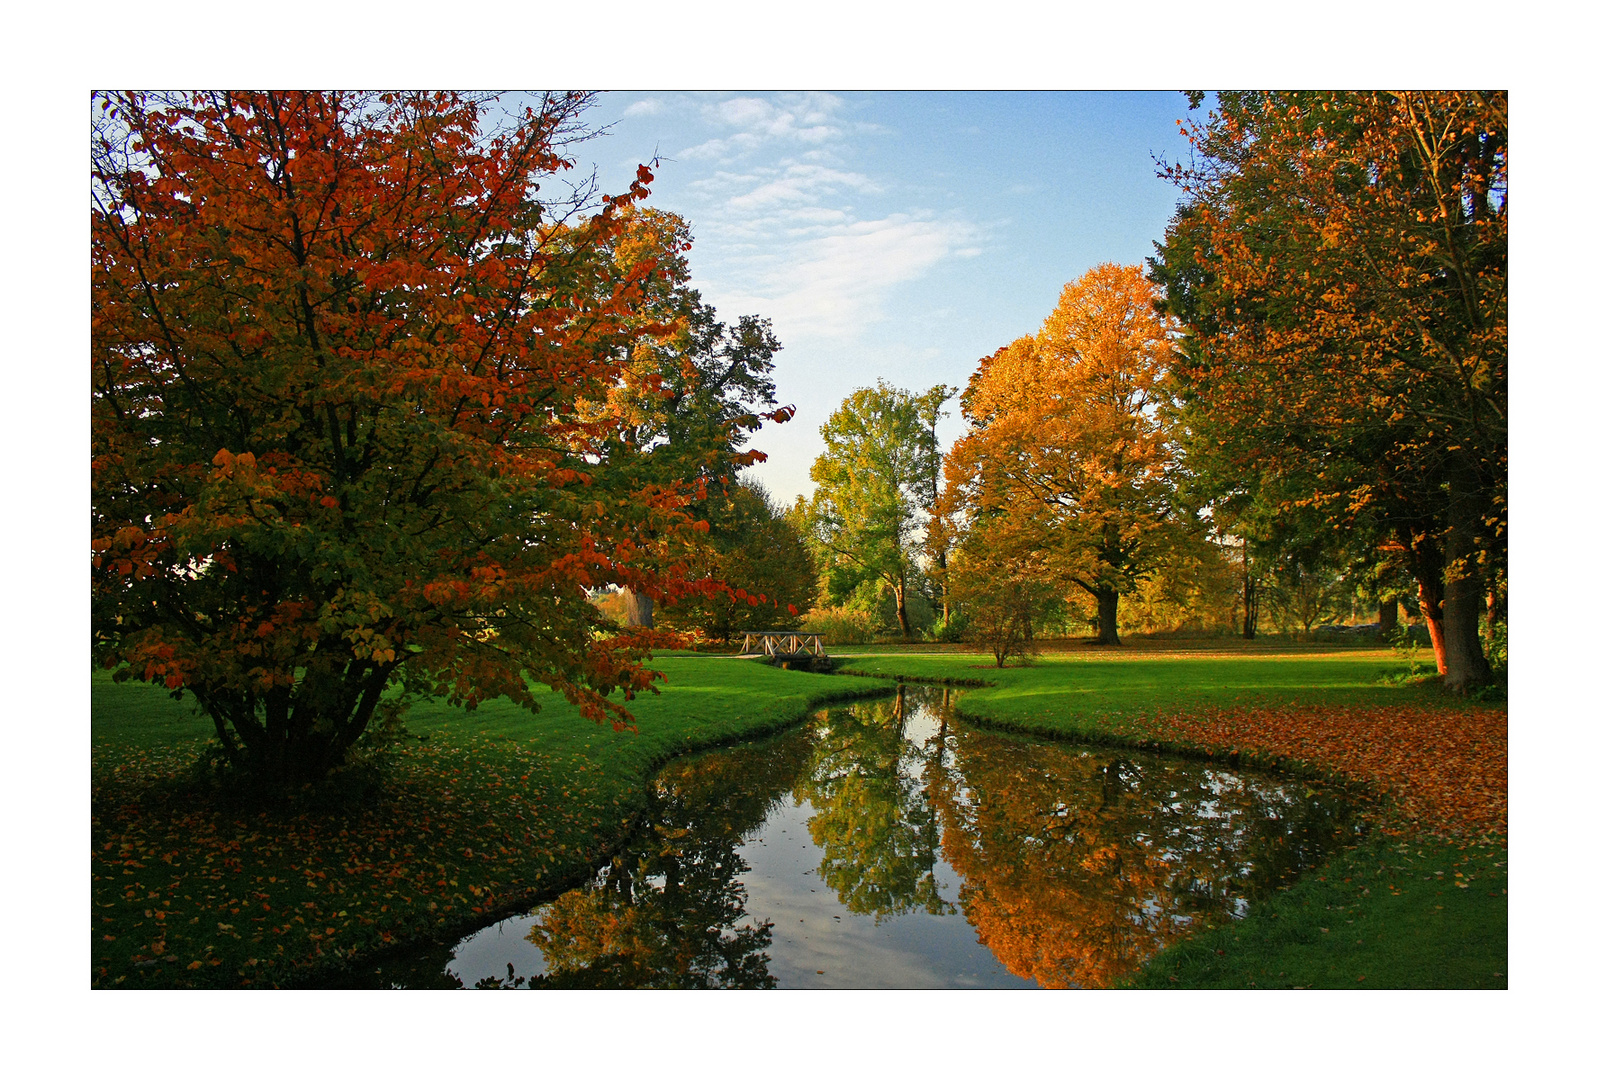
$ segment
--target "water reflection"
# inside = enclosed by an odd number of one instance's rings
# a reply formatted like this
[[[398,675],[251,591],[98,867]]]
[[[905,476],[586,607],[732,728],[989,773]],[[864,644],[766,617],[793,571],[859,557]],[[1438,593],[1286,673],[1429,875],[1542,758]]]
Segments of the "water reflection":
[[[1245,913],[1248,905],[1354,839],[1358,808],[1346,797],[1273,775],[1145,754],[1035,742],[974,729],[955,720],[948,691],[901,688],[898,696],[820,711],[808,725],[776,737],[671,763],[658,774],[637,837],[588,883],[530,914],[473,935],[447,956],[422,956],[367,981],[363,985],[742,988],[813,985],[986,985],[1103,986],[1130,972],[1179,934]]]
[[[944,828],[943,851],[964,880],[959,902],[985,944],[1013,972],[1048,986],[1104,986],[1137,968],[1178,934],[1245,913],[1247,906],[1352,840],[1357,821],[1349,800],[1289,780],[1170,758],[1037,745],[966,728],[940,736],[943,751],[932,759],[927,774],[928,798]]]
[[[795,797],[810,804],[814,812],[807,825],[811,838],[823,853],[818,867],[822,879],[851,912],[882,918],[918,911],[940,916],[955,911],[939,894],[934,872],[939,850],[937,820],[920,778],[924,749],[906,735],[907,700],[903,687],[894,698],[825,711],[819,720],[811,757],[793,789]]]

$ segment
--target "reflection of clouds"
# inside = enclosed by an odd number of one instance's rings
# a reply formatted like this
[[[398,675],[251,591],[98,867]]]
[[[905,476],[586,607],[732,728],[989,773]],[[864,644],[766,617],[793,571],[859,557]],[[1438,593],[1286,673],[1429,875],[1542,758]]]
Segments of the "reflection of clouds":
[[[840,906],[836,895],[819,880],[820,851],[810,840],[806,823],[810,807],[787,800],[739,850],[750,868],[739,877],[747,889],[749,913],[774,920],[770,969],[782,988],[852,987],[883,988],[1034,986],[1009,974],[978,941],[972,928],[963,918],[925,916],[875,924],[869,916],[851,915]],[[938,887],[953,893],[960,880],[946,862],[937,861]]]

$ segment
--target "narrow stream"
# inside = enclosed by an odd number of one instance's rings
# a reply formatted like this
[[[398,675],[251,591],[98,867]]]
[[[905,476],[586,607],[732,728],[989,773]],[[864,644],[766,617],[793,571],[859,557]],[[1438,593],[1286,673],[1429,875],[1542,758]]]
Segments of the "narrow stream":
[[[1279,775],[1154,754],[1042,742],[974,729],[953,718],[953,693],[940,688],[901,687],[898,695],[821,710],[806,724],[777,736],[671,762],[655,778],[644,820],[631,842],[587,883],[526,914],[495,923],[454,944],[383,965],[343,985],[372,987],[733,988],[1101,987],[1134,970],[1172,939],[1244,913],[1254,903],[1358,838],[1360,803],[1343,792]]]

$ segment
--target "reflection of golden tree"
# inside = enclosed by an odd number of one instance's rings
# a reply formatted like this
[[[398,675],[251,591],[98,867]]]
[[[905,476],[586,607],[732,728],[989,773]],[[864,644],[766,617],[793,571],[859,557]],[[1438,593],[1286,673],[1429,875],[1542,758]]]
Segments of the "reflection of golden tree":
[[[1275,887],[1303,860],[1324,849],[1327,836],[1346,825],[1345,809],[1294,796],[1275,781],[1252,782],[1202,764],[1148,759],[1139,765],[1105,752],[1033,744],[960,728],[956,746],[932,757],[926,772],[928,798],[940,817],[943,855],[965,879],[959,901],[980,939],[1011,972],[1049,987],[1102,987],[1139,967],[1172,938],[1199,925],[1226,919],[1235,896],[1253,897]]]
[[[960,771],[977,798],[955,799],[959,775],[942,769],[930,769],[930,797],[944,820],[943,855],[966,880],[959,899],[979,938],[1012,973],[1050,987],[1107,985],[1118,975],[1141,966],[1173,931],[1170,899],[1161,889],[1167,867],[1156,854],[1094,813],[1054,815],[1061,798],[1071,807],[1083,805],[1075,795],[1102,784],[1097,760],[1059,756],[1044,769],[1026,760],[1027,751],[1039,749],[1003,740],[991,741],[965,734],[960,739]]]

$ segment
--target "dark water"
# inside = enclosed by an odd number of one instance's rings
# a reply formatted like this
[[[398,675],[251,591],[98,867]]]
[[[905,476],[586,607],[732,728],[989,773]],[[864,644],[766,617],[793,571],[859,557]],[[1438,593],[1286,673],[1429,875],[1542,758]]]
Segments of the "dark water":
[[[656,778],[644,820],[631,843],[587,883],[528,913],[487,927],[455,944],[385,965],[348,985],[422,987],[1092,987],[1108,985],[1184,933],[1247,913],[1248,906],[1356,839],[1360,806],[1345,794],[1282,776],[1151,754],[1038,742],[977,730],[954,720],[948,691],[909,687],[893,697],[822,710],[811,722],[786,734],[670,763]]]

